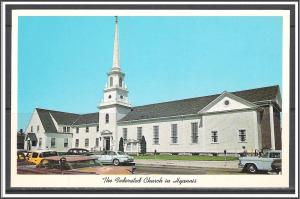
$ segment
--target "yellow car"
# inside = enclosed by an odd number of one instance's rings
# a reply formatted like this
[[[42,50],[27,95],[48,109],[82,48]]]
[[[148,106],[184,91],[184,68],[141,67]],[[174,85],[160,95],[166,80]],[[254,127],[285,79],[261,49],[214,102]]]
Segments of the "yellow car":
[[[33,151],[28,153],[27,156],[27,161],[28,163],[38,165],[41,161],[43,159],[47,157],[56,156],[58,156],[58,153],[56,151],[42,150],[36,150],[38,151]]]

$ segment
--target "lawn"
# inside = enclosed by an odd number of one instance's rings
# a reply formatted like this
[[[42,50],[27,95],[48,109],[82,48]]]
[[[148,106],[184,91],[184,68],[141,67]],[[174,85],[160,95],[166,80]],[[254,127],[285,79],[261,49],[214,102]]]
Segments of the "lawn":
[[[197,156],[185,155],[156,155],[156,157],[153,155],[148,155],[142,156],[144,155],[138,155],[140,156],[135,156],[135,159],[142,159],[146,160],[148,159],[165,160],[183,160],[200,161],[225,161],[225,157],[223,156],[206,156],[202,155]],[[226,159],[227,161],[238,160],[238,158],[236,157],[227,156]]]

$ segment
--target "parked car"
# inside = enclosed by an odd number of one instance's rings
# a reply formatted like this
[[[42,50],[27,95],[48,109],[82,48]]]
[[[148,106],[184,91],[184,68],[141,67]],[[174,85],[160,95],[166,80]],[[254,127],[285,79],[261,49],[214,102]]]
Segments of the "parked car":
[[[103,151],[99,153],[94,153],[94,156],[98,157],[98,160],[101,161],[102,164],[112,164],[116,166],[120,165],[121,164],[129,164],[134,165],[134,158],[125,153],[121,151]]]
[[[26,157],[27,161],[29,164],[33,164],[35,165],[39,164],[42,159],[46,157],[57,156],[58,156],[58,153],[56,151],[46,150],[35,150],[37,151],[32,151],[28,152]]]
[[[18,174],[90,174],[105,175],[109,174],[114,175],[133,174],[135,171],[135,166],[130,166],[132,167],[126,166],[119,167],[109,166],[103,166],[100,161],[96,157],[92,156],[77,156],[71,155],[73,156],[64,156],[66,157],[55,156],[43,158],[41,162],[37,166],[32,165],[22,166],[17,167]]]
[[[273,161],[277,159],[281,159],[281,151],[277,150],[268,150],[270,151],[266,151],[262,156],[248,156],[239,158],[239,167],[242,168],[243,171],[246,171],[250,173],[255,173],[259,171],[263,171],[265,172],[270,171],[272,170],[271,165]]]
[[[72,148],[70,149],[69,149],[67,153],[64,155],[90,155],[93,154],[89,152],[89,150],[82,148]]]
[[[280,159],[275,159],[272,163],[271,165],[272,171],[276,172],[278,175],[282,170],[282,160]]]

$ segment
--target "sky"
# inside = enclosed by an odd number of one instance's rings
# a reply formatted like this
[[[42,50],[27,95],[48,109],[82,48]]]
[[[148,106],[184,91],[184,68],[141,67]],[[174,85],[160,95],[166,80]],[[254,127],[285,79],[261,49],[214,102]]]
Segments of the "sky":
[[[174,17],[137,17],[119,16],[120,64],[122,71],[126,74],[125,81],[129,90],[129,99],[132,105],[136,106],[215,94],[225,91],[236,91],[275,85],[282,86],[282,17],[263,16],[241,17],[204,17],[200,16]],[[74,17],[59,17],[23,16],[19,18],[18,31],[18,128],[26,129],[35,107],[74,113],[89,113],[98,111],[97,107],[103,96],[103,90],[107,80],[107,74],[112,66],[114,32],[115,20],[113,16],[86,17],[82,16]]]

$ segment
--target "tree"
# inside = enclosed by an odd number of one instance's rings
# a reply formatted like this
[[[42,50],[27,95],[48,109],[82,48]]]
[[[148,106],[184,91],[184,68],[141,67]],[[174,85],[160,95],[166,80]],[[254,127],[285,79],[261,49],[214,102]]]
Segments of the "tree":
[[[144,136],[142,136],[141,143],[141,154],[146,154],[146,141]]]
[[[122,137],[121,136],[119,143],[119,151],[120,151],[124,152],[124,142]]]

